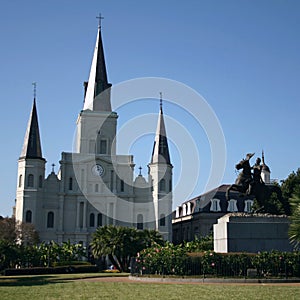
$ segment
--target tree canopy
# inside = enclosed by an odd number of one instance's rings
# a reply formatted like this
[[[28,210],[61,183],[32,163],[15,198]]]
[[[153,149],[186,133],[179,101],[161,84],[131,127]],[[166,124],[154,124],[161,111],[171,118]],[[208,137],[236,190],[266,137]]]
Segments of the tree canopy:
[[[0,240],[4,241],[8,243],[18,243],[16,242],[26,245],[31,245],[35,244],[39,242],[39,236],[33,224],[29,223],[19,222],[14,218],[9,218],[8,217],[0,219]]]
[[[146,230],[140,231],[134,228],[117,226],[109,225],[99,227],[93,235],[91,244],[91,249],[94,256],[100,258],[98,257],[108,256],[109,259],[114,266],[121,271],[128,271],[129,266],[131,257],[134,257],[140,251],[145,248],[152,246],[153,244],[157,244],[161,245],[164,243],[161,235],[157,231],[153,230]]]
[[[289,234],[290,240],[296,249],[299,249],[300,243],[300,187],[299,185],[295,187],[294,192],[290,198],[290,202],[292,210],[292,214],[290,218],[291,224],[290,223]]]

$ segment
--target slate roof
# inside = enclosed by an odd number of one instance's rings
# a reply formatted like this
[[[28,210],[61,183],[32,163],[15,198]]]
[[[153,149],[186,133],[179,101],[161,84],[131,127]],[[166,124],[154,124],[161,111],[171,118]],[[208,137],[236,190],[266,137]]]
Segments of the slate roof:
[[[25,136],[23,146],[21,153],[20,158],[42,159],[45,160],[42,156],[41,143],[39,131],[38,119],[35,98],[33,104],[33,105],[30,116]]]

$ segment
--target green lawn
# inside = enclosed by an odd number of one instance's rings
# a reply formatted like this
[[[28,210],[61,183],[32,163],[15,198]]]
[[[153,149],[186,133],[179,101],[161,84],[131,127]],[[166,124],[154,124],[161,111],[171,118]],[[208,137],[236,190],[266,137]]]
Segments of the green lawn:
[[[113,282],[90,282],[71,279],[99,276],[104,276],[97,274],[77,274],[75,275],[44,275],[38,276],[0,277],[0,299],[12,299],[16,300],[31,299],[29,300],[39,299],[131,299],[141,300],[146,299],[152,299],[156,300],[161,299],[211,299],[209,300],[218,299],[261,299],[265,300],[274,299],[300,299],[300,287],[292,286],[268,285],[237,285],[215,284],[172,284],[138,283],[134,281],[129,283]]]

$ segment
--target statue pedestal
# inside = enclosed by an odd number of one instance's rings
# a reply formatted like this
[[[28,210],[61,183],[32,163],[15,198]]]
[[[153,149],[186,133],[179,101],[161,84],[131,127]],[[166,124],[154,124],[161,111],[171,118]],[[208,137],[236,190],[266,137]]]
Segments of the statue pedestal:
[[[235,252],[241,252],[256,253],[258,252],[275,250],[292,252],[293,248],[289,242],[288,234],[289,222],[287,216],[279,216],[264,214],[262,214],[229,213],[218,219],[218,223],[213,225],[214,237],[214,251],[222,253]]]

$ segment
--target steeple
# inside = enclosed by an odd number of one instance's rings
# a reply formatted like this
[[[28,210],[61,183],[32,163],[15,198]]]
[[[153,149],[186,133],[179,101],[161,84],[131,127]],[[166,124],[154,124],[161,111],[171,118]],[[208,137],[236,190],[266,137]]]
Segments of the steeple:
[[[38,120],[37,112],[36,107],[36,101],[34,97],[33,105],[30,116],[25,136],[22,151],[20,156],[20,160],[22,158],[27,158],[40,159],[45,160],[42,156],[41,144],[39,131]]]
[[[155,139],[153,149],[151,161],[151,164],[156,163],[163,163],[171,165],[169,151],[167,138],[165,126],[164,121],[162,103],[162,95],[160,92],[160,108],[157,127]]]
[[[109,82],[108,84],[105,60],[102,39],[101,32],[101,28],[100,23],[98,27],[98,32],[94,52],[89,78],[86,88],[84,103],[84,110],[88,109],[96,111],[111,111],[110,94],[110,90],[108,89],[112,86]]]
[[[262,151],[262,162],[261,177],[264,183],[266,184],[270,184],[270,174],[271,172],[269,167],[265,164],[264,151]]]
[[[264,152],[262,149],[262,169],[268,172],[270,172],[270,168],[265,164]]]

